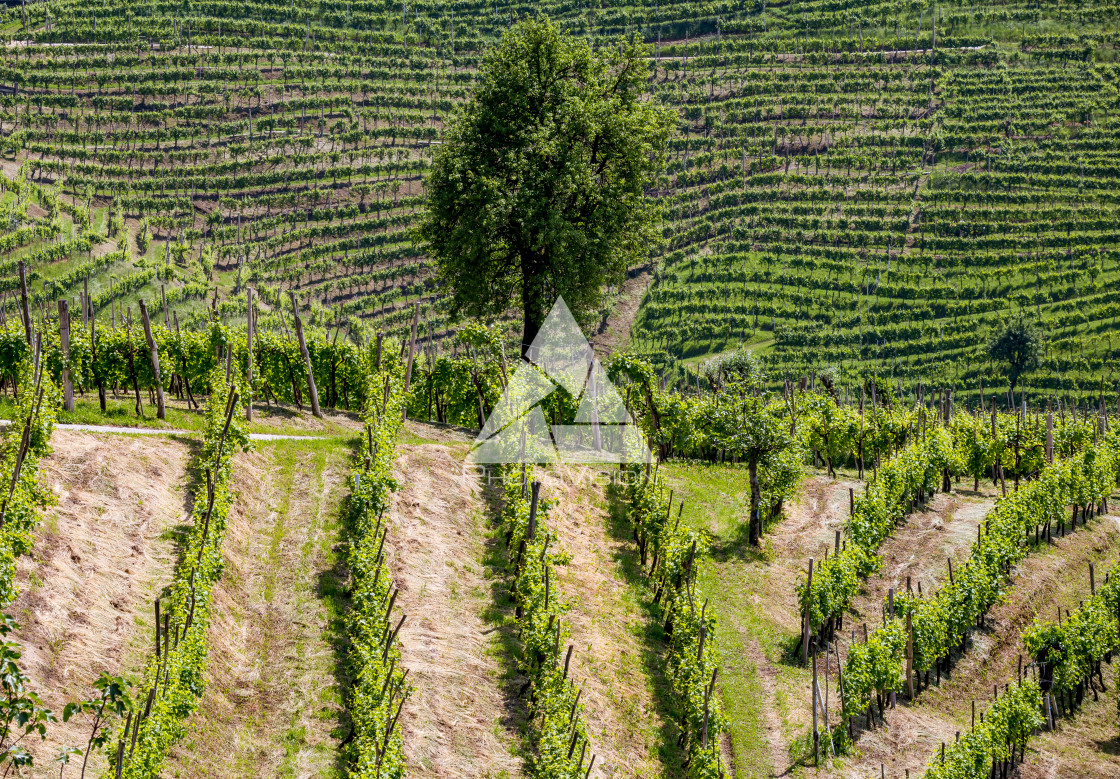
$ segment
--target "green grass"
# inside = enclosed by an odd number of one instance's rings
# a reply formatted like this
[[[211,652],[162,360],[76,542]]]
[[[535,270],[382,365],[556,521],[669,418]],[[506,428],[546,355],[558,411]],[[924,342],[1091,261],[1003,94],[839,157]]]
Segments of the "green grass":
[[[165,402],[166,420],[158,420],[155,407],[148,404],[147,394],[142,392],[142,416],[136,417],[134,399],[123,394],[118,397],[108,394],[105,413],[101,412],[95,392],[84,397],[75,396],[75,412],[58,411],[57,421],[65,424],[104,425],[150,429],[183,430],[200,432],[206,427],[203,409],[189,409],[186,403],[167,397]],[[309,417],[310,411],[301,412],[287,406],[271,407],[254,405],[254,422],[248,425],[249,432],[286,435],[325,436],[333,438],[354,436],[354,430],[332,419],[323,417],[321,429],[313,429],[296,424],[295,420]],[[4,394],[0,396],[0,419],[13,419],[16,412],[12,395]],[[203,407],[205,398],[196,398]],[[358,416],[350,414],[355,422]]]
[[[765,538],[760,550],[748,545],[745,518],[749,499],[749,478],[745,467],[687,463],[666,463],[661,466],[667,485],[674,490],[675,500],[685,501],[684,520],[707,532],[711,538],[711,550],[700,565],[699,587],[719,619],[716,639],[719,650],[722,700],[733,747],[736,777],[769,777],[772,771],[780,775],[798,775],[807,758],[796,735],[805,728],[791,719],[790,692],[810,688],[810,673],[792,662],[791,649],[798,637],[780,624],[774,616],[778,610],[770,605],[771,594],[786,583],[775,583],[774,548]],[[785,743],[794,745],[795,754],[786,756],[784,765],[772,766],[771,749],[766,733],[766,706],[771,706],[781,724]],[[763,660],[776,670],[775,689],[772,699],[765,689],[758,665]]]

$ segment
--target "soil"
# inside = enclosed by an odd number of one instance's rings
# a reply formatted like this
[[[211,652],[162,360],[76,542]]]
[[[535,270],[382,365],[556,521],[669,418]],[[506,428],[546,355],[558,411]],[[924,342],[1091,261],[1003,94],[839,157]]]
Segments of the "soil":
[[[631,327],[636,316],[645,293],[653,279],[652,268],[646,265],[628,277],[622,288],[617,301],[606,319],[605,326],[601,326],[597,332],[590,337],[589,341],[600,358],[605,358],[615,352],[624,351],[629,343]]]

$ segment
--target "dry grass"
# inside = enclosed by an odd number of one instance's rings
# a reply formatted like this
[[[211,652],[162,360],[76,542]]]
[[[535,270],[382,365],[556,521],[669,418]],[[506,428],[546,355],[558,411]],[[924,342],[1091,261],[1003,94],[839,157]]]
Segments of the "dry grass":
[[[879,549],[883,562],[882,570],[868,578],[863,590],[853,603],[852,611],[873,627],[881,618],[889,590],[904,592],[908,576],[915,592],[920,584],[926,594],[948,577],[948,559],[959,565],[968,557],[980,523],[995,504],[995,494],[953,493],[937,493],[927,504],[910,513]]]
[[[395,474],[402,487],[394,497],[387,546],[393,577],[400,591],[396,605],[409,616],[401,635],[403,665],[408,668],[415,690],[405,707],[402,722],[409,776],[446,779],[521,774],[521,760],[513,754],[518,741],[515,709],[508,704],[503,689],[499,632],[490,628],[485,616],[491,604],[490,585],[483,564],[488,518],[477,478],[462,471],[462,450],[439,444],[401,444]],[[409,433],[446,438],[443,431],[409,422]]]
[[[254,416],[252,426],[253,432],[269,432],[273,430],[302,433],[336,434],[362,430],[363,425],[357,413],[321,407],[322,418],[317,418],[311,415],[309,406],[305,402],[302,413],[292,404],[266,406],[263,400],[258,398],[254,404]]]
[[[336,611],[330,595],[341,588],[332,582],[341,498],[345,491],[347,451],[325,444],[282,441],[234,457],[234,496],[223,553],[225,568],[213,595],[207,686],[198,712],[188,720],[188,735],[175,751],[169,767],[169,775],[196,777],[337,777],[341,703],[334,629]]]
[[[596,771],[603,777],[656,777],[664,773],[659,757],[663,723],[655,704],[653,684],[646,670],[643,638],[649,620],[621,567],[626,543],[609,535],[610,520],[601,484],[594,482],[592,469],[574,466],[558,466],[539,470],[542,498],[553,502],[548,524],[561,549],[571,555],[571,564],[557,568],[557,588],[573,607],[565,617],[573,634],[572,674],[583,691],[583,702],[591,745],[599,757]]]
[[[12,636],[23,648],[22,663],[45,704],[59,715],[67,701],[91,697],[92,683],[100,673],[127,674],[139,671],[150,648],[150,610],[158,588],[170,579],[175,551],[173,530],[187,518],[185,489],[190,452],[186,443],[162,437],[137,438],[85,433],[58,429],[52,440],[54,454],[41,462],[41,473],[59,500],[35,536],[33,553],[19,562],[17,578],[21,593],[10,610],[23,627]],[[84,744],[89,735],[86,724],[78,719],[50,726],[47,740],[28,743],[38,765],[27,776],[58,776],[58,768],[51,764],[61,746]],[[91,757],[91,774],[105,767],[99,754]]]
[[[797,498],[786,506],[784,518],[770,529],[760,550],[752,550],[738,534],[745,508],[732,506],[742,496],[712,492],[719,480],[716,475],[684,470],[692,481],[682,484],[683,494],[698,502],[702,524],[718,538],[708,568],[707,587],[733,588],[723,603],[720,644],[729,675],[739,674],[737,693],[750,695],[756,704],[742,708],[739,737],[749,739],[743,745],[748,775],[770,775],[812,774],[812,748],[805,740],[812,723],[810,687],[811,674],[793,658],[802,619],[795,591],[811,557],[819,560],[834,553],[835,531],[845,529],[849,515],[849,487],[860,493],[863,484],[844,477],[834,480],[818,475],[807,477]],[[904,589],[908,575],[916,587],[920,580],[926,592],[946,575],[948,557],[960,562],[968,553],[978,523],[993,504],[992,492],[955,491],[933,496],[928,505],[910,514],[879,550],[883,558],[883,571],[868,578],[853,605],[858,616],[846,619],[848,630],[866,621],[871,631],[879,622],[888,588]],[[902,768],[922,768],[935,746],[959,729],[954,717],[920,702],[915,708],[899,707],[889,717],[892,727],[860,734],[856,754],[838,761],[834,770],[822,769],[821,775],[878,776],[880,762],[888,765],[888,775],[902,775]],[[817,664],[822,687],[829,676],[831,720],[835,725],[839,714],[835,655]],[[707,493],[696,489],[710,479]],[[729,695],[725,675],[723,696]],[[842,657],[848,641],[841,640]]]

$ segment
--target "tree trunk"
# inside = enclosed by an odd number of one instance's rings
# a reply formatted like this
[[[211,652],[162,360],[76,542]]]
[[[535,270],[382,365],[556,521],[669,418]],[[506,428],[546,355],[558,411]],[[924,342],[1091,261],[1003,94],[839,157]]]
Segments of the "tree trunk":
[[[106,396],[104,378],[102,372],[98,369],[97,362],[97,348],[95,318],[95,312],[91,304],[89,310],[91,370],[97,383],[100,408],[102,413],[106,413]]]
[[[145,335],[149,350],[151,363],[156,386],[157,418],[161,420],[166,418],[164,395],[160,373],[160,369],[157,346],[153,336],[148,312],[145,302],[141,299],[139,304]]]
[[[252,389],[253,377],[253,346],[254,326],[253,293],[252,288],[247,288],[247,325],[246,329],[247,339],[247,370],[246,381],[248,387],[246,401],[246,421],[253,421],[253,393]]]
[[[290,292],[297,337],[307,373],[309,396],[313,415],[318,418],[322,417],[310,358],[303,332],[302,321],[298,309],[295,293]]]
[[[539,286],[539,277],[531,270],[538,264],[534,263],[526,263],[523,259],[522,266],[523,281],[522,286],[523,322],[522,356],[528,359],[530,348],[540,329],[546,317],[545,301]]]
[[[60,338],[60,347],[62,359],[61,375],[63,386],[63,393],[64,409],[69,413],[74,413],[74,404],[73,383],[69,367],[70,349],[70,318],[67,300],[57,300],[58,307]]]
[[[753,546],[760,545],[761,529],[761,515],[760,510],[761,496],[758,478],[757,457],[752,456],[748,459],[751,493],[749,536],[749,543]]]
[[[409,393],[414,363],[416,338],[419,315],[419,303],[415,303],[411,327],[410,338],[408,344],[408,349],[404,389],[405,394]],[[407,418],[407,400],[402,411],[402,418]]]

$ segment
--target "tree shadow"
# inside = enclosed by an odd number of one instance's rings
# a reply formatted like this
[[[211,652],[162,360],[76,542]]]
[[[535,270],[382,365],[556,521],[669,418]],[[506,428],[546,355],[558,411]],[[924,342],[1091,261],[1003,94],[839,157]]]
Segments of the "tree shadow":
[[[709,556],[712,560],[720,563],[735,562],[766,564],[772,562],[772,558],[762,543],[756,545],[750,544],[749,533],[749,522],[744,521],[738,524],[731,535],[713,537],[710,547]],[[772,528],[780,521],[776,518],[765,523],[763,528],[762,541],[764,541]]]
[[[319,572],[316,583],[316,597],[327,606],[327,621],[325,637],[331,648],[334,684],[339,693],[342,705],[338,707],[337,721],[331,732],[332,737],[344,741],[353,734],[353,724],[347,697],[355,679],[350,665],[351,643],[347,623],[352,604],[350,593],[352,582],[346,555],[349,535],[353,526],[351,495],[349,490],[341,502],[335,543],[331,544],[329,564]],[[344,746],[334,751],[334,766],[338,776],[346,776],[348,767],[348,751]],[[349,454],[348,462],[357,462],[360,457],[362,438],[356,434],[343,443]]]
[[[182,570],[186,559],[188,541],[195,528],[191,518],[197,501],[205,502],[207,498],[205,473],[205,469],[198,459],[202,449],[202,440],[196,437],[180,435],[173,435],[167,437],[185,446],[189,453],[186,488],[183,492],[182,505],[184,520],[168,528],[161,533],[160,540],[170,542],[174,561],[172,578],[158,589],[156,597],[163,600],[170,596],[177,578],[176,573]]]
[[[530,747],[527,741],[530,713],[527,701],[519,695],[527,680],[519,665],[522,655],[519,626],[515,613],[515,601],[511,587],[512,567],[508,550],[502,538],[498,523],[503,507],[501,483],[490,478],[491,471],[483,471],[481,495],[490,517],[489,531],[484,541],[483,565],[490,581],[490,602],[481,615],[484,621],[491,626],[488,632],[496,635],[501,672],[499,686],[503,699],[503,714],[501,723],[504,727],[521,735],[522,745],[518,753],[524,760]]]
[[[646,617],[645,625],[641,633],[642,659],[653,686],[655,703],[661,720],[659,755],[668,777],[682,777],[687,774],[683,764],[687,755],[678,743],[682,731],[676,724],[680,714],[674,702],[671,680],[665,675],[668,640],[650,590],[650,584],[635,544],[626,506],[622,499],[619,486],[612,480],[606,488],[609,517],[609,530],[611,538],[617,542],[614,560],[637,596],[637,600]]]

